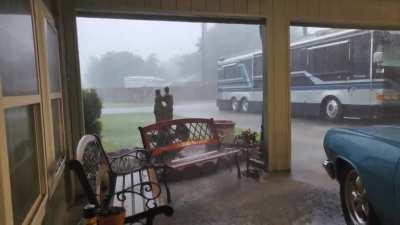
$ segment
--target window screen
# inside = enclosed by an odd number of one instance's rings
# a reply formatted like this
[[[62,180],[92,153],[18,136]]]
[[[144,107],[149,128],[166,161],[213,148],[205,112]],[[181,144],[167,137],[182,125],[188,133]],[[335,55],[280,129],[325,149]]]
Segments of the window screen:
[[[262,75],[263,73],[263,60],[262,55],[261,55],[254,57],[254,74],[255,76]]]
[[[14,220],[14,224],[18,225],[22,223],[40,193],[39,180],[38,153],[37,149],[36,136],[34,117],[33,106],[22,106],[22,107],[7,109],[5,113],[6,124],[7,142],[9,160],[12,200]]]
[[[303,71],[307,70],[307,50],[303,48],[304,49],[293,49],[291,52],[291,70],[294,71]]]
[[[242,63],[244,66],[246,70],[248,75],[251,76],[252,76],[252,71],[253,73],[252,68],[252,61],[253,60],[249,59],[242,62]]]

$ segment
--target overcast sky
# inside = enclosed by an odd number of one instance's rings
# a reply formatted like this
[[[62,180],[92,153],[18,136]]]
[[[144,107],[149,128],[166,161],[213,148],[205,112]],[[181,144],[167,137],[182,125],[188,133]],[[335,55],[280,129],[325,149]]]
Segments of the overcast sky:
[[[201,34],[201,23],[152,21],[140,20],[110,19],[89,18],[81,17],[77,19],[79,53],[82,73],[86,73],[88,63],[91,56],[99,56],[109,51],[129,51],[144,58],[153,53],[157,54],[160,60],[165,61],[176,55],[192,52],[196,50],[196,44]]]
[[[77,20],[79,54],[82,74],[86,74],[89,61],[92,56],[98,57],[110,51],[129,51],[144,58],[148,57],[150,54],[155,53],[161,61],[166,61],[172,57],[181,54],[189,53],[197,51],[196,44],[201,35],[201,23],[185,22],[173,22],[161,21],[139,20],[116,19],[90,18],[80,17]],[[320,28],[309,28],[311,32],[322,29]],[[209,23],[208,28],[214,25]]]

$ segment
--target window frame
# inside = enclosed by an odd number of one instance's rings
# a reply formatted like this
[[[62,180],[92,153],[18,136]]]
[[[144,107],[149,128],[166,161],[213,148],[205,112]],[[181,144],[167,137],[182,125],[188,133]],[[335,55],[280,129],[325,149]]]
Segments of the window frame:
[[[41,96],[42,95],[40,85],[40,70],[38,62],[38,52],[35,17],[36,5],[36,1],[30,0],[30,12],[32,27],[32,38],[34,50],[35,64],[35,74],[37,78],[38,92],[36,95],[3,96],[1,91],[0,93],[0,144],[5,151],[0,151],[0,195],[4,201],[0,201],[0,223],[5,224],[14,224],[14,220],[12,202],[10,173],[8,153],[7,139],[5,117],[5,111],[11,108],[27,106],[33,107],[33,117],[35,129],[36,149],[39,177],[39,195],[34,202],[22,223],[23,225],[28,224],[39,224],[44,215],[46,202],[48,197],[46,170],[46,155],[43,141],[45,136],[43,132],[42,123],[43,125],[43,104]]]
[[[253,77],[255,78],[259,78],[257,77],[263,76],[263,70],[265,74],[264,67],[264,59],[262,54],[260,55],[258,54],[253,57]],[[258,70],[261,69],[261,71]]]
[[[38,55],[41,72],[40,77],[41,91],[43,91],[42,97],[44,104],[44,110],[47,114],[43,117],[48,119],[43,126],[45,129],[45,135],[52,138],[46,138],[45,142],[46,146],[46,153],[47,175],[49,192],[49,196],[52,196],[61,178],[65,168],[66,158],[66,143],[65,120],[63,95],[61,55],[61,48],[59,38],[59,32],[58,32],[55,20],[46,5],[40,0],[36,0],[36,14],[37,16],[36,21],[38,33]],[[51,88],[50,71],[48,65],[48,52],[47,31],[49,25],[56,33],[58,42],[59,64],[59,73],[60,77],[59,84],[59,92],[52,92]],[[57,161],[55,157],[54,128],[53,120],[52,103],[53,100],[60,100],[60,117],[59,126],[61,131],[60,136],[60,144],[64,153],[63,157]]]
[[[0,146],[6,151],[0,151],[0,200],[0,224],[19,225],[14,223],[14,219],[11,194],[10,165],[8,153],[5,113],[7,109],[18,107],[32,107],[33,113],[33,120],[35,133],[33,138],[36,138],[36,149],[39,178],[39,194],[26,215],[21,225],[40,225],[45,215],[47,200],[52,196],[62,177],[65,166],[67,152],[66,151],[66,133],[63,92],[63,80],[61,50],[61,45],[58,30],[55,21],[47,7],[41,0],[29,0],[32,29],[32,38],[34,51],[35,69],[35,75],[37,79],[38,93],[33,95],[2,96],[2,87],[0,82]],[[57,36],[58,46],[60,81],[60,88],[59,92],[51,93],[50,88],[50,81],[48,65],[48,55],[47,50],[48,48],[46,28],[51,25]],[[52,100],[59,100],[60,114],[60,143],[63,149],[63,157],[59,162],[55,162],[55,151],[52,112]]]

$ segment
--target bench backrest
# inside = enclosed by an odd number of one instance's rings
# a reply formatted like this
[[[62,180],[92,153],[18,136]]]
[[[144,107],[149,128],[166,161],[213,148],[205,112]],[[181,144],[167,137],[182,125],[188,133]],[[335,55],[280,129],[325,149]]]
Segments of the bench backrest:
[[[195,145],[219,145],[220,143],[219,137],[215,127],[213,119],[193,118],[189,118],[187,119],[179,119],[160,122],[143,127],[139,127],[144,148],[149,151],[150,151],[153,156],[158,156],[165,152],[175,152],[179,151],[185,147]]]
[[[76,160],[71,160],[70,164],[73,170],[76,172],[80,182],[90,203],[99,206],[108,204],[114,188],[112,171],[106,154],[103,148],[99,137],[92,135],[85,135],[80,140],[77,147]]]

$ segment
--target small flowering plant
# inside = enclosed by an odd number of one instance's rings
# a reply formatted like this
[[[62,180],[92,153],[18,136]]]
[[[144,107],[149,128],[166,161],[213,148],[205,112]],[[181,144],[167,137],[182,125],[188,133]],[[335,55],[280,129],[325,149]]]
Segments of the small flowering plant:
[[[253,145],[257,144],[257,132],[254,132],[249,129],[242,131],[240,134],[235,137],[235,144],[242,145]]]

